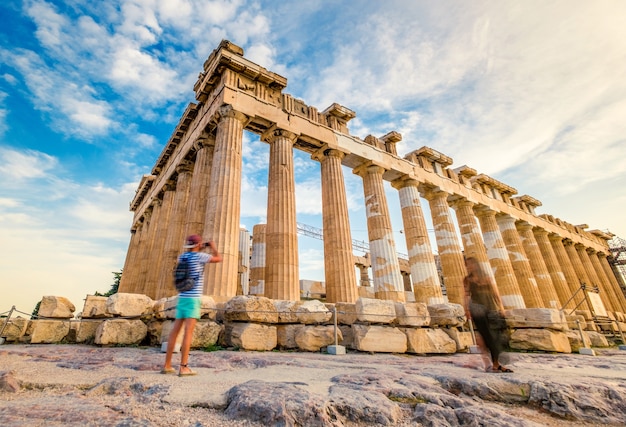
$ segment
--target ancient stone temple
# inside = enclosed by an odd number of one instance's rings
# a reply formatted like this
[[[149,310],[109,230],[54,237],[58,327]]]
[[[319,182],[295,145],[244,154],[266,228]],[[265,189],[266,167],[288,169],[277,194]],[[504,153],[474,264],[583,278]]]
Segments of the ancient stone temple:
[[[245,59],[243,49],[225,40],[208,58],[194,87],[196,102],[189,104],[149,175],[143,176],[130,207],[134,214],[130,241],[119,292],[145,294],[154,299],[175,295],[171,274],[186,235],[195,233],[214,238],[225,260],[206,269],[205,293],[222,302],[242,292],[283,300],[300,300],[294,168],[293,155],[295,149],[304,151],[321,166],[326,301],[354,303],[359,296],[366,276],[371,273],[371,296],[401,302],[407,300],[405,270],[410,274],[411,299],[428,304],[463,302],[464,256],[473,256],[492,271],[506,309],[529,308],[584,309],[607,317],[616,312],[626,313],[626,299],[607,260],[609,234],[580,225],[575,226],[554,217],[534,213],[542,202],[467,166],[452,168],[452,158],[425,146],[401,156],[395,147],[402,137],[396,132],[361,139],[349,133],[348,124],[356,113],[336,103],[321,111],[286,93],[287,79]],[[253,229],[252,236],[240,232],[240,206],[243,130],[254,132],[269,145],[267,223]],[[370,251],[365,274],[363,259],[354,257],[343,174],[346,168],[362,178]],[[400,269],[383,181],[389,181],[399,196],[408,256],[408,269]],[[435,230],[435,241],[429,240],[422,204],[427,202]],[[436,262],[440,262],[446,293],[444,297]],[[355,265],[361,267],[361,277],[357,277]]]

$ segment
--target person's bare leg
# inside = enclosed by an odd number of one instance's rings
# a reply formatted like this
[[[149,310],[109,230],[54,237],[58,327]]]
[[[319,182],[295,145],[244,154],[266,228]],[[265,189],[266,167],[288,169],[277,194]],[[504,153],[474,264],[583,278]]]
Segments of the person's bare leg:
[[[181,346],[181,365],[179,373],[183,374],[191,372],[191,370],[188,366],[188,361],[191,343],[197,319],[193,318],[188,318],[190,319],[185,319],[185,328],[182,345]]]
[[[168,342],[166,352],[166,357],[164,367],[163,369],[166,370],[172,369],[171,363],[175,346],[177,339],[179,333],[183,324],[183,319],[176,319],[168,337]]]

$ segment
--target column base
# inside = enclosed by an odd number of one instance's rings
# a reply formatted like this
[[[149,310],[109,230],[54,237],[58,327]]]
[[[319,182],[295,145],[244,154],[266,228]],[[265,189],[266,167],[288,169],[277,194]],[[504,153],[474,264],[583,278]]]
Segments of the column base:
[[[389,300],[397,302],[406,302],[405,295],[404,291],[379,291],[375,292],[375,299],[385,300]]]

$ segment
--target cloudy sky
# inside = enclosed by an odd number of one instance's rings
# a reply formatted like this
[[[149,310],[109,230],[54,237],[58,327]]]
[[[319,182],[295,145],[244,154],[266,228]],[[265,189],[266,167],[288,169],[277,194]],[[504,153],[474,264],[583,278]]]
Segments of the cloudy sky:
[[[80,312],[85,294],[109,291],[114,273],[122,269],[130,236],[130,202],[141,176],[149,172],[189,101],[194,103],[193,86],[207,56],[225,38],[244,48],[247,58],[289,79],[286,92],[321,110],[336,102],[357,112],[349,131],[358,137],[381,136],[395,129],[404,137],[397,149],[401,155],[426,145],[454,158],[454,168],[465,164],[544,202],[537,213],[548,213],[574,224],[580,224],[626,236],[626,1],[507,1],[367,1],[127,0],[89,1],[3,0],[0,4],[0,298],[0,314],[14,306],[29,314],[44,294],[69,297]],[[250,229],[265,218],[268,147],[246,132],[241,223]],[[320,227],[319,166],[302,153],[296,153],[298,222]],[[354,239],[367,239],[361,180],[344,169],[349,195]],[[300,236],[302,279],[323,279],[320,241]],[[399,252],[405,251],[397,195],[389,186],[388,196]]]

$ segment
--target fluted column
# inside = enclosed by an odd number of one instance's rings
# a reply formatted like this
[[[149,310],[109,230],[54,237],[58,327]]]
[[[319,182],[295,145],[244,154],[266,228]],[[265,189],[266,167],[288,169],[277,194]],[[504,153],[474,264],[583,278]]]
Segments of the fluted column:
[[[224,106],[219,109],[219,114],[208,195],[204,231],[203,236],[214,240],[222,257],[222,262],[212,264],[205,269],[205,285],[204,294],[212,296],[218,300],[224,300],[236,295],[237,290],[240,216],[242,159],[242,143],[244,123],[249,119],[243,114],[234,110],[229,106]]]
[[[192,177],[186,216],[185,236],[195,234],[202,235],[205,228],[205,220],[207,208],[207,204],[211,173],[211,167],[213,160],[213,152],[215,144],[215,137],[211,135],[204,135],[194,142],[194,147],[196,154]],[[206,239],[212,238],[212,236],[202,236]]]
[[[441,266],[444,278],[449,303],[465,304],[465,295],[463,283],[464,278],[467,274],[464,262],[463,254],[460,246],[447,199],[448,194],[438,189],[422,187],[420,189],[424,198],[428,200],[432,218]]]
[[[237,295],[249,295],[250,264],[250,232],[244,228],[240,228],[239,251],[239,277]]]
[[[590,248],[587,249],[588,257],[593,269],[602,285],[602,288],[606,294],[610,302],[611,310],[614,312],[622,312],[622,307],[621,302],[611,283],[609,279],[606,275],[600,263],[600,260],[597,255],[597,251]]]
[[[392,186],[398,190],[403,221],[404,231],[409,258],[409,263],[415,298],[415,301],[430,304],[437,304],[445,302],[433,253],[428,236],[427,228],[419,198],[418,182],[406,176],[393,182]]]
[[[493,270],[497,286],[505,309],[522,308],[526,307],[510,261],[506,247],[498,226],[495,216],[496,212],[486,207],[482,206],[474,209],[479,220],[488,257]]]
[[[376,298],[404,302],[405,298],[403,281],[399,266],[383,182],[383,168],[372,164],[367,163],[354,170],[354,173],[362,177],[363,181],[371,259],[371,265],[375,294]]]
[[[341,302],[354,303],[358,297],[355,271],[346,192],[341,160],[346,155],[338,150],[324,149],[312,157],[321,162],[321,177],[324,255],[326,298],[328,303]]]
[[[496,220],[503,238],[516,279],[524,300],[526,307],[533,308],[539,308],[544,307],[541,295],[528,258],[525,253],[523,245],[515,224],[515,219],[506,214],[497,214]]]
[[[143,223],[140,223],[131,229],[131,236],[127,253],[118,289],[118,292],[125,293],[132,293],[131,283],[130,279],[133,272],[136,268],[136,263],[137,253],[139,249],[138,247]]]
[[[293,158],[293,145],[296,139],[296,135],[288,131],[277,129],[263,135],[263,139],[270,144],[267,211],[266,244],[267,248],[266,259],[265,296],[272,299],[290,300],[295,301],[300,300],[298,247],[295,196],[295,176]]]
[[[581,244],[575,244],[574,247],[580,258],[583,267],[589,279],[591,284],[598,288],[599,294],[606,310],[609,311],[614,312],[615,310],[613,306],[611,293],[606,289],[603,282],[601,281],[592,265],[590,258],[585,246]]]
[[[184,227],[186,221],[187,205],[191,183],[192,173],[192,163],[188,161],[183,160],[176,167],[177,176],[174,197],[167,227],[162,261],[160,266],[161,272],[159,279],[158,289],[156,293],[156,299],[172,296],[178,294],[173,284],[173,274],[178,257],[183,251],[183,246],[185,242]]]
[[[583,293],[580,290],[580,281],[577,276],[571,261],[564,247],[562,237],[556,234],[549,234],[544,230],[536,229],[536,236],[538,241],[545,236],[558,262],[557,268],[562,272],[566,287],[563,287],[560,282],[553,277],[553,281],[555,285],[555,289],[561,301],[562,307],[570,310],[576,307],[582,310],[590,310]],[[552,275],[552,269],[550,269],[550,264],[547,263]],[[568,302],[573,297],[569,304]]]
[[[579,255],[572,241],[568,239],[563,240],[563,245],[574,270],[579,281],[585,284],[590,288],[596,285],[591,282],[583,265]]]
[[[146,277],[146,282],[144,287],[146,291],[146,295],[156,300],[165,295],[159,296],[159,285],[162,272],[162,263],[165,258],[164,253],[168,226],[169,228],[170,217],[175,195],[175,183],[169,182],[163,187],[163,196],[160,216],[156,224],[155,233],[151,250],[149,257],[150,261]]]
[[[598,253],[597,256],[599,260],[601,266],[617,298],[617,301],[619,301],[622,313],[626,315],[626,297],[608,261],[606,254],[602,253]]]
[[[250,265],[250,276],[249,295],[263,296],[264,292],[266,256],[266,224],[258,224],[253,227],[252,242],[252,247]]]
[[[139,256],[139,273],[136,279],[136,283],[133,287],[136,293],[148,295],[147,286],[147,278],[149,270],[151,266],[153,250],[157,229],[157,225],[160,220],[160,216],[162,205],[162,200],[157,196],[151,201],[151,205],[146,211],[145,215],[149,225],[145,231],[144,239]]]
[[[523,221],[517,221],[516,225],[524,250],[527,256],[539,290],[544,306],[548,308],[561,309],[562,304],[555,288],[552,278],[538,244],[532,230],[532,225]],[[550,255],[552,258],[551,264],[555,270],[555,276],[558,276],[559,284],[563,289],[568,289],[567,284],[558,264],[553,251]],[[544,244],[551,249],[546,232]]]

